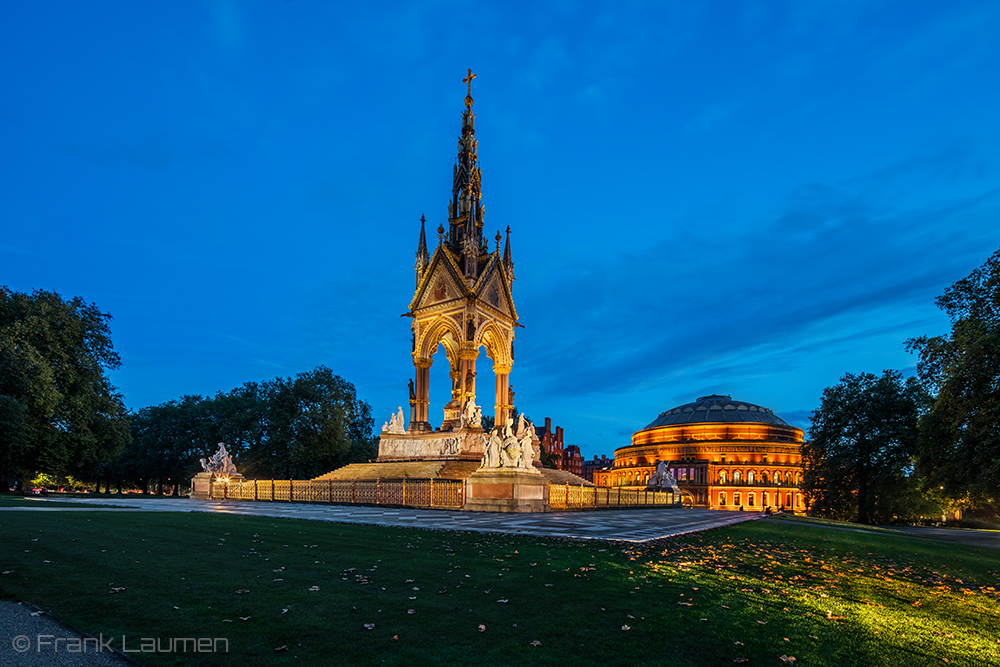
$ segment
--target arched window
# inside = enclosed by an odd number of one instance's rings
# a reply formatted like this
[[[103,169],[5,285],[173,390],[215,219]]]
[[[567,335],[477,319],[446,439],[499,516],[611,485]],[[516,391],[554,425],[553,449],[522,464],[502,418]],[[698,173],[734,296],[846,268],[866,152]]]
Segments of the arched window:
[[[741,472],[738,470],[733,472],[733,483],[738,485],[741,481]],[[734,500],[734,504],[739,504],[735,502]]]
[[[755,474],[753,471],[749,471],[747,476],[747,480],[748,484],[754,484],[755,480]],[[753,505],[752,501],[750,504]]]
[[[775,473],[774,471],[773,478],[774,484],[780,484],[780,473],[776,471]]]
[[[726,472],[727,471],[723,470],[719,472],[719,483],[721,484],[725,484],[726,482]],[[724,505],[724,502],[719,503]],[[724,494],[722,496],[724,499]]]
[[[796,474],[795,479],[796,486],[801,486],[801,481],[802,477],[801,474]]]
[[[786,472],[785,475],[785,484],[790,484],[791,480],[791,476],[789,472]]]
[[[650,478],[650,474],[647,472],[644,477],[645,482],[648,484]]]

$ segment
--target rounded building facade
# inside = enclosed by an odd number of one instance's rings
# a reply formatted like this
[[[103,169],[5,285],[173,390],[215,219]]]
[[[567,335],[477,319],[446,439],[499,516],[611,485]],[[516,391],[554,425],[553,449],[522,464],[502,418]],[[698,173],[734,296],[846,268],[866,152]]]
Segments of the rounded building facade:
[[[759,511],[769,508],[800,512],[805,510],[801,488],[802,471],[801,452],[804,436],[802,429],[789,425],[768,408],[736,400],[727,395],[709,395],[661,413],[651,424],[633,434],[631,444],[617,449],[613,466],[594,473],[594,484],[603,486],[644,489],[660,461],[664,462],[677,480],[684,497],[684,504],[700,508]]]

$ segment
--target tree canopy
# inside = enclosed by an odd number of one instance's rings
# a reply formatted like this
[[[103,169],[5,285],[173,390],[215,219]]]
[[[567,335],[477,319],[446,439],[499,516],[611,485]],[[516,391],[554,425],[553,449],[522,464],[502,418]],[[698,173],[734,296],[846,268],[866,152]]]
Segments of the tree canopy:
[[[918,376],[936,395],[931,408],[922,421],[919,442],[918,468],[928,487],[953,500],[964,498],[973,503],[1000,499],[1000,348],[1000,249],[982,265],[965,278],[956,282],[936,299],[936,305],[946,312],[951,322],[951,333],[945,336],[915,338],[907,341],[908,348],[919,353]]]
[[[38,290],[28,295],[0,287],[0,484],[5,484],[12,475],[25,484],[38,470],[59,475],[71,474],[86,478],[95,476],[102,467],[115,458],[129,439],[128,417],[121,396],[107,378],[106,371],[119,368],[120,360],[112,345],[110,327],[111,316],[79,297],[66,301],[56,293]]]
[[[153,482],[178,487],[200,470],[198,460],[213,454],[219,442],[224,443],[241,473],[250,478],[279,479],[306,479],[315,477],[350,462],[364,461],[376,455],[370,405],[357,398],[354,386],[324,366],[291,378],[280,377],[261,383],[249,382],[226,393],[220,392],[213,397],[187,396],[160,405],[143,408],[132,415],[133,441],[123,454],[116,472],[121,480],[146,488]]]
[[[926,393],[915,378],[904,379],[898,371],[886,370],[881,377],[869,373],[845,374],[835,386],[825,389],[820,407],[812,413],[808,439],[802,450],[805,467],[803,486],[812,514],[864,523],[885,522],[919,513],[921,501],[913,471],[913,458],[916,452],[918,420],[927,403]]]

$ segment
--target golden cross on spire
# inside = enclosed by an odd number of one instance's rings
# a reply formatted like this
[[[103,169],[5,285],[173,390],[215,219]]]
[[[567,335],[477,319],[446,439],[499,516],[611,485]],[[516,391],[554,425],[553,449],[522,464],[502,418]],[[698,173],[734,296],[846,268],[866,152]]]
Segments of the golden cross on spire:
[[[467,83],[467,96],[465,99],[465,101],[467,108],[471,109],[473,101],[471,94],[471,84],[472,80],[476,78],[476,74],[472,72],[471,68],[468,69],[468,75],[461,81]]]

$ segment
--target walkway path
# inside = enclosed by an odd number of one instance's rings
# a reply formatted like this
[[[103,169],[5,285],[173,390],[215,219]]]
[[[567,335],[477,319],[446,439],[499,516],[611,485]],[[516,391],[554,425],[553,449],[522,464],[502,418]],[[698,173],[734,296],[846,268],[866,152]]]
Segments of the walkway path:
[[[387,526],[502,533],[556,537],[641,542],[725,526],[761,517],[761,513],[678,508],[662,509],[605,510],[520,514],[322,504],[239,501],[203,501],[167,498],[97,498],[92,499],[60,499],[61,503],[73,503],[94,511],[127,511],[204,512],[302,519]],[[80,511],[73,507],[63,506],[46,508],[40,499],[37,508],[4,508],[0,511]],[[114,507],[91,507],[102,505]]]

